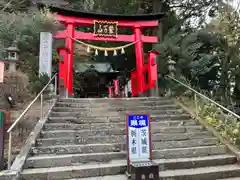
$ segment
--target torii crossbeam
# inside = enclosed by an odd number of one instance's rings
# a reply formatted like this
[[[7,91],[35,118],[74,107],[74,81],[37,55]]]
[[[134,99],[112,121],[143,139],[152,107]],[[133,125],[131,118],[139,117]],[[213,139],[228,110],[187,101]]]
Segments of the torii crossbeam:
[[[135,90],[136,94],[143,93],[146,89],[144,81],[144,76],[143,72],[145,71],[144,64],[144,60],[143,43],[157,43],[159,39],[155,36],[145,36],[142,31],[146,28],[154,28],[158,27],[159,21],[164,15],[163,13],[143,15],[130,15],[108,14],[90,13],[88,12],[76,11],[69,9],[52,6],[48,6],[49,10],[53,13],[55,13],[56,19],[65,25],[66,29],[64,31],[58,32],[54,35],[54,38],[58,38],[65,39],[65,48],[59,50],[60,59],[59,70],[59,78],[63,81],[69,95],[73,95],[73,59],[74,43],[73,38],[81,40],[101,41],[118,42],[135,42],[136,64],[136,68],[135,77],[134,81],[136,85]],[[94,33],[86,33],[75,30],[77,26],[94,26]],[[129,28],[133,30],[133,34],[131,35],[118,34],[118,28]],[[38,4],[40,8],[46,7],[46,4]],[[107,32],[104,31],[108,28]],[[151,73],[157,73],[156,71]]]

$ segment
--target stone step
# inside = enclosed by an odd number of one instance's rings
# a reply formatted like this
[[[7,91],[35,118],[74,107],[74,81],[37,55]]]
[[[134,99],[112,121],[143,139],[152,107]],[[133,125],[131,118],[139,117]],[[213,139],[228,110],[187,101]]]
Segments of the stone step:
[[[110,152],[112,148],[113,150],[114,148],[115,152],[126,150],[126,145],[127,144],[118,142],[119,143],[110,144],[106,144],[102,143],[101,145],[97,144],[90,144],[84,145],[74,144],[64,145],[60,145],[44,146],[46,147],[41,146],[33,149],[34,154],[50,154],[51,152],[55,153],[59,152],[63,152],[64,153],[70,151],[72,152],[71,149],[75,149],[73,151],[77,153],[78,153],[78,149],[83,149],[81,150],[88,149],[86,150],[90,149],[94,152],[101,152],[102,149],[106,149],[107,148]],[[154,151],[155,150],[162,149],[168,149],[183,148],[192,147],[207,146],[216,145],[219,141],[215,138],[207,138],[205,139],[192,140],[178,141],[156,142],[152,142]]]
[[[228,178],[220,179],[216,179],[219,180],[240,180],[240,175],[237,177]]]
[[[111,175],[109,176],[102,176],[94,177],[82,178],[78,178],[64,179],[60,179],[63,180],[130,180],[125,176],[127,175]]]
[[[167,97],[146,97],[148,98],[142,97],[144,98],[61,98],[57,101],[62,102],[70,102],[87,103],[120,103],[126,103],[143,102],[155,102],[168,101],[172,100]]]
[[[81,165],[95,163],[106,163],[112,160],[126,159],[126,152],[106,152],[102,153],[98,153],[80,154],[73,154],[53,155],[43,155],[35,156],[27,158],[27,160],[25,164],[25,168],[37,168],[56,167],[64,166]]]
[[[126,170],[126,162],[125,160],[119,161],[121,160],[114,161],[114,160],[108,163],[107,163],[82,165],[74,166],[67,166],[59,167],[45,168],[25,169],[21,174],[24,179],[25,180],[45,180],[49,179],[54,180],[76,178],[92,177],[97,176],[111,175],[120,174],[124,174]]]
[[[41,131],[41,137],[45,138],[62,137],[76,137],[93,136],[97,136],[116,135],[125,135],[126,131],[126,129],[125,128],[121,128],[101,129],[100,128],[98,129],[92,128],[94,129],[76,130],[57,130]],[[151,132],[152,134],[159,133],[177,133],[196,132],[200,132],[204,130],[204,127],[200,125],[196,125],[194,126],[190,126],[162,127],[153,127],[151,128]]]
[[[25,168],[39,168],[56,167],[65,166],[80,165],[92,163],[106,163],[112,161],[110,160],[115,160],[126,159],[126,152],[105,152],[107,153],[85,154],[72,154],[74,155],[69,154],[65,155],[37,156],[28,158],[25,165]],[[232,164],[237,161],[235,156],[226,154],[227,155],[218,155],[198,157],[185,158],[171,159],[159,159],[159,157],[153,157],[154,161],[159,164],[160,171],[172,169],[178,169],[179,167],[184,168],[194,168],[199,167],[219,165]]]
[[[113,108],[117,108],[134,107],[138,107],[145,106],[152,107],[166,105],[174,105],[175,103],[174,101],[170,100],[165,100],[161,101],[156,101],[136,102],[126,102],[128,103],[121,102],[109,103],[107,102],[103,103],[99,103],[93,102],[95,103],[89,102],[85,103],[77,102],[56,102],[56,107],[70,107],[87,108],[100,108],[104,107]]]
[[[123,174],[126,170],[126,160],[113,160],[108,163],[99,163],[89,164],[74,166],[66,166],[60,167],[44,168],[26,169],[21,173],[22,177],[26,180],[43,180],[48,179],[55,180],[62,179],[81,178],[101,176],[112,175],[116,175]],[[171,170],[161,171],[159,174],[161,180],[168,180],[172,179],[181,180],[193,179],[200,180],[208,179],[214,180],[212,179],[231,177],[236,177],[240,175],[240,165],[235,165],[229,164],[231,165],[223,165],[213,166],[201,167],[189,169]]]
[[[117,142],[121,143],[125,143],[126,141],[125,135],[120,136],[112,135],[110,136],[91,136],[81,137],[83,136],[77,137],[74,136],[70,137],[60,137],[52,138],[38,139],[37,141],[37,145],[40,146],[62,145],[75,144],[95,144],[100,142],[103,143],[113,143]],[[208,138],[212,137],[212,136],[209,132],[205,131],[201,132],[194,132],[170,134],[171,133],[162,133],[152,134],[152,140],[153,142],[162,141],[177,141],[190,140],[194,140]]]
[[[197,168],[193,169],[196,173],[191,175],[188,176],[190,177],[182,177],[184,178],[178,177],[179,178],[175,177],[167,178],[161,176],[161,172],[159,173],[160,177],[160,180],[194,180],[214,180],[216,176],[220,177],[229,176],[238,176],[236,177],[220,179],[217,180],[239,180],[240,178],[239,171],[240,171],[238,166],[236,165],[227,165],[223,166],[218,166],[210,171],[211,170],[206,170],[212,168],[210,165],[210,167],[202,168]],[[95,177],[81,178],[63,179],[66,180],[128,180],[126,176],[124,175],[113,175],[111,176],[101,176]],[[204,174],[199,174],[197,175],[197,171],[199,171],[199,170],[203,171]],[[219,171],[216,169],[219,168]],[[225,167],[226,169],[226,170],[224,169]]]
[[[99,116],[89,117],[85,117],[87,116],[81,117],[76,117],[72,115],[64,117],[62,116],[57,117],[51,116],[48,118],[48,122],[55,123],[74,123],[78,124],[89,123],[108,123],[121,122],[125,122],[126,120],[126,116],[116,116],[110,117],[112,116],[108,116],[102,117],[104,116],[98,117]],[[152,115],[151,113],[150,117],[152,122],[157,121],[168,121],[183,120],[187,120],[193,118],[188,114],[181,114],[175,115],[177,114],[168,115],[170,114],[164,115]]]
[[[185,112],[181,109],[167,109],[165,110],[144,110],[144,113],[143,110],[135,110],[124,112],[108,112],[107,110],[103,112],[104,111],[100,112],[97,111],[91,112],[76,111],[70,112],[56,112],[52,111],[50,115],[50,116],[59,117],[66,117],[70,116],[79,117],[85,116],[84,117],[88,116],[89,117],[101,117],[122,116],[126,114],[126,113],[130,114],[132,113],[137,114],[150,114],[150,116],[155,115],[179,115]]]
[[[111,152],[121,152],[125,149],[124,145],[115,143],[116,144],[100,144],[78,145],[68,145],[41,147],[33,147],[31,153],[32,155],[55,154],[59,155],[62,154],[83,154],[90,153]],[[155,144],[154,149],[153,155],[155,152],[159,157],[164,158],[169,158],[190,157],[198,156],[213,155],[222,154],[226,153],[226,147],[222,145],[202,146],[196,147],[176,148],[168,147],[168,149],[164,148],[161,147],[160,144]]]
[[[72,107],[64,106],[55,106],[53,109],[53,111],[58,112],[70,112],[74,111],[91,112],[104,112],[108,111],[111,112],[115,111],[120,112],[124,111],[139,110],[139,109],[144,110],[160,110],[175,109],[179,109],[181,108],[177,105],[173,104],[169,105],[161,105],[152,107],[146,106],[139,106],[121,107],[100,107],[94,108],[96,107],[90,108],[82,108],[71,106]]]
[[[168,180],[172,179],[177,180],[189,180],[187,179],[202,180],[210,179],[212,180],[222,178],[235,177],[239,177],[240,175],[240,165],[234,164],[235,165],[230,165],[214,166],[204,167],[187,169],[171,170],[166,171],[162,171],[160,174],[160,180]]]
[[[157,106],[168,105],[173,105],[175,104],[174,101],[170,100],[163,100],[165,101],[147,102],[130,102],[124,103],[120,102],[116,103],[95,103],[97,102],[92,103],[88,102],[89,103],[73,102],[60,102],[58,101],[55,106],[56,107],[68,107],[85,108],[100,108],[104,107],[109,108],[124,108],[129,107],[127,108],[136,107],[140,108],[143,106],[151,107],[153,108]]]
[[[60,179],[63,180],[127,180],[129,179],[125,176],[127,175],[113,175],[111,176],[100,176],[96,177],[80,178],[64,179]],[[216,179],[219,180],[240,180],[240,176],[237,177],[220,179]],[[175,180],[173,179],[167,179],[170,180]],[[205,180],[204,178],[203,180]]]
[[[90,129],[103,128],[107,129],[112,128],[125,128],[126,124],[125,122],[119,122],[117,123],[90,123],[84,124],[66,123],[46,123],[44,126],[44,130],[61,130],[72,129],[77,130]],[[184,120],[180,121],[169,121],[155,122],[151,122],[151,126],[154,127],[170,127],[175,126],[179,127],[186,126],[192,126],[197,125],[197,122],[193,120],[191,121],[187,120]]]

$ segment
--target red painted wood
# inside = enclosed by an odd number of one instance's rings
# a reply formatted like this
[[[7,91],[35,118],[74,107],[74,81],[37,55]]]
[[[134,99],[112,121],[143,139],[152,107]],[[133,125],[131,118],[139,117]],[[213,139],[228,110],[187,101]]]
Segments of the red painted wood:
[[[144,80],[142,71],[144,64],[144,60],[143,43],[141,39],[142,33],[142,32],[140,28],[141,27],[135,27],[134,30],[134,35],[135,41],[139,41],[135,43],[135,47],[136,61],[137,80],[138,84],[138,93],[142,93],[144,91],[143,86],[144,88],[143,84],[143,80]]]
[[[155,36],[144,36],[142,33],[142,29],[148,27],[152,28],[158,26],[158,20],[144,21],[118,21],[118,26],[121,27],[133,28],[135,34],[131,35],[125,35],[119,34],[116,38],[104,37],[98,37],[91,33],[86,33],[75,31],[75,26],[78,25],[91,26],[94,24],[94,20],[98,20],[99,19],[94,19],[74,17],[61,15],[57,14],[56,17],[61,23],[65,24],[67,30],[57,33],[53,36],[56,38],[61,38],[65,39],[66,44],[66,48],[69,49],[65,63],[64,61],[65,81],[65,85],[68,89],[69,94],[72,95],[73,91],[73,60],[74,42],[70,37],[83,40],[101,41],[120,42],[131,42],[138,41],[135,43],[136,63],[136,71],[131,72],[132,84],[132,92],[133,96],[135,96],[140,93],[141,93],[145,90],[149,89],[153,84],[153,80],[157,77],[156,65],[152,64],[154,55],[149,55],[149,63],[146,65],[144,65],[143,43],[157,43],[159,39]],[[145,84],[144,72],[149,70],[149,84]]]
[[[65,48],[58,48],[58,53],[60,58],[59,65],[59,80],[63,81],[61,80],[65,81],[65,74],[67,71],[65,69],[65,64],[67,57],[67,49]],[[61,59],[63,55],[63,62]]]
[[[57,20],[65,24],[72,23],[77,24],[75,25],[88,26],[92,26],[94,24],[94,20],[98,20],[99,19],[84,18],[74,17],[57,14],[56,17]],[[158,20],[153,20],[149,21],[118,21],[118,26],[121,27],[129,27],[129,28],[137,26],[144,27],[150,27],[148,28],[158,27]],[[100,20],[98,21],[103,21],[101,20]]]
[[[117,38],[105,37],[98,37],[96,36],[92,33],[85,33],[83,32],[75,31],[74,36],[74,38],[82,40],[102,41],[115,42],[134,42],[134,36],[132,35],[118,35]],[[156,43],[158,42],[158,38],[155,36],[146,36],[142,35],[141,38],[144,43]],[[60,31],[62,32],[58,32],[52,37],[57,38],[66,38],[67,36],[67,35],[65,31]]]
[[[156,81],[157,79],[157,68],[156,59],[158,54],[159,53],[155,51],[151,51],[150,53],[149,51],[149,64],[150,68],[149,66],[151,73],[151,79],[152,81]]]
[[[132,70],[134,71],[131,71],[131,86],[132,90],[131,88],[132,92],[132,97],[133,97],[137,96],[138,92],[137,78],[137,74],[136,70]]]
[[[152,51],[148,53],[148,63],[144,65],[142,69],[143,79],[143,90],[146,91],[156,86],[157,74],[157,64],[155,64],[155,61],[158,53],[154,51]],[[144,76],[147,71],[148,73],[148,77],[146,77]],[[148,78],[148,82],[147,84],[146,78]]]
[[[114,86],[114,92],[115,96],[119,94],[119,81],[117,80],[113,80]]]
[[[108,97],[111,98],[113,97],[113,92],[112,87],[108,87]]]
[[[74,45],[74,41],[70,38],[71,37],[75,37],[74,36],[75,27],[74,24],[68,24],[67,29],[67,31],[69,35],[69,36],[71,36],[66,38],[66,46],[69,50],[68,52],[68,56],[66,64],[66,68],[68,73],[66,73],[67,77],[66,76],[67,84],[68,92],[70,96],[73,95],[73,59]]]
[[[143,91],[145,91],[149,90],[149,83],[146,82],[146,78],[145,74],[147,72],[149,72],[149,64],[144,64],[143,68],[142,68],[143,82]],[[147,78],[148,78],[148,82],[151,82],[149,81],[150,77],[149,79],[150,73],[148,73],[148,77]]]

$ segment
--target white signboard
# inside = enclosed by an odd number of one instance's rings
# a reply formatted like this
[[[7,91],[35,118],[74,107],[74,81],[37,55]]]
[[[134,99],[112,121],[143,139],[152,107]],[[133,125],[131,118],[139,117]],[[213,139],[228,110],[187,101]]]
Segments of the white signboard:
[[[52,40],[53,42],[52,34],[49,32],[41,32],[40,35],[40,47],[39,64],[39,74],[45,73],[48,74],[49,77],[51,77],[52,69]]]
[[[4,62],[2,61],[0,61],[0,83],[3,83],[4,79]]]
[[[151,158],[150,137],[149,118],[149,116],[147,115],[129,115],[127,116],[127,120],[128,128],[127,126],[128,134],[128,159],[132,162],[137,161],[148,160]]]

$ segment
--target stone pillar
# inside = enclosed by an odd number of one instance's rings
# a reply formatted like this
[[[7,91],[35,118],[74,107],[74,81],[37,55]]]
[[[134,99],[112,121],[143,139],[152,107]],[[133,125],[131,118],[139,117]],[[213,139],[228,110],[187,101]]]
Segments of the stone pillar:
[[[175,68],[176,62],[172,60],[170,56],[168,58],[168,63],[167,61],[168,66],[169,74],[171,77],[175,77],[175,71],[176,69]]]
[[[173,77],[174,79],[175,77],[175,66],[176,62],[172,60],[170,56],[168,57],[168,61],[167,65],[168,63],[169,76]],[[169,87],[168,92],[169,95],[172,95],[172,92],[170,87]],[[169,84],[171,87],[172,81],[171,79],[170,79],[168,80],[170,81]]]
[[[12,72],[16,72],[16,63],[14,62],[9,62],[9,70],[7,71]]]

